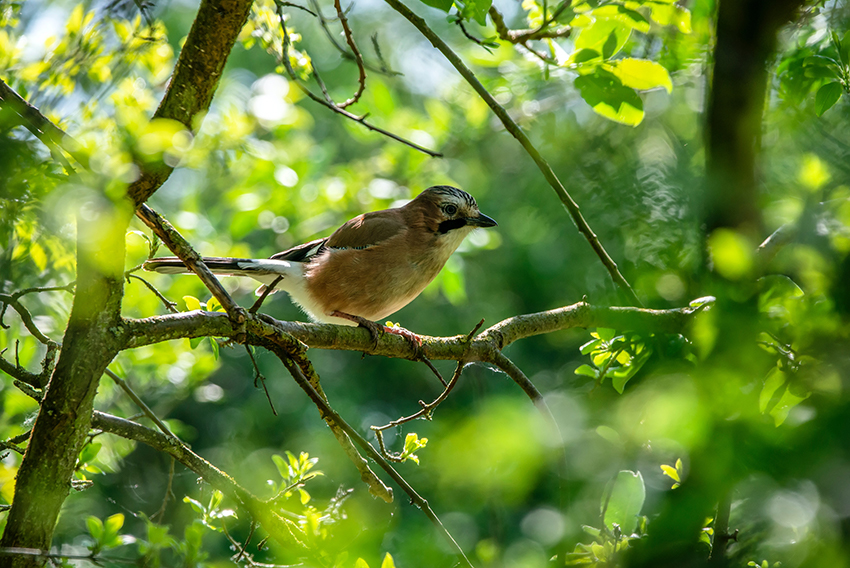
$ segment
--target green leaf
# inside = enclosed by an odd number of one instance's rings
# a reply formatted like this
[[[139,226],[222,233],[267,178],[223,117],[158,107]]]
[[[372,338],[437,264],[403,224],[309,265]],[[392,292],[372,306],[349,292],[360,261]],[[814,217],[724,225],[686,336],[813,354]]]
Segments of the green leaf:
[[[97,443],[90,443],[85,446],[81,451],[79,457],[79,462],[83,464],[87,463],[93,460],[97,455],[103,444]]]
[[[576,375],[580,375],[587,376],[594,379],[598,379],[598,371],[589,365],[583,364],[577,368],[574,372]]]
[[[787,379],[786,374],[778,367],[773,367],[768,373],[765,378],[763,387],[759,395],[759,411],[764,414],[767,410],[770,402],[777,390],[785,384]]]
[[[116,535],[122,527],[125,519],[124,514],[118,513],[107,518],[104,524],[104,528],[107,535]]]
[[[188,503],[196,513],[205,514],[206,512],[202,504],[196,500],[193,499],[187,496],[184,496],[183,501],[184,503]]]
[[[596,333],[599,338],[604,341],[608,342],[612,340],[616,335],[616,330],[609,328],[597,328]]]
[[[651,10],[650,18],[662,26],[676,26],[680,32],[688,34],[692,31],[690,11],[675,4],[671,3],[666,3],[654,2],[650,4]]]
[[[203,335],[202,337],[189,338],[189,341],[191,349],[196,349],[204,339]]]
[[[623,85],[638,90],[647,90],[663,86],[669,94],[673,88],[670,76],[666,68],[655,62],[642,59],[627,58],[613,62],[611,72],[619,78]]]
[[[625,471],[620,471],[613,483],[605,511],[604,522],[609,529],[613,531],[613,525],[617,523],[624,535],[631,535],[637,526],[638,516],[645,500],[645,485],[640,472]],[[605,506],[604,499],[601,506]]]
[[[591,15],[597,20],[610,20],[618,22],[642,33],[648,33],[650,29],[650,24],[643,15],[636,11],[619,4],[608,4],[592,11]]]
[[[276,466],[278,470],[281,477],[287,481],[290,477],[289,468],[286,462],[283,457],[277,454],[272,455],[272,459]]]
[[[580,347],[580,354],[586,355],[595,349],[598,345],[602,343],[602,340],[598,338],[595,338]]]
[[[94,540],[98,541],[102,540],[104,532],[104,527],[102,521],[98,518],[94,516],[90,516],[86,518],[86,523],[88,530],[90,534]]]
[[[393,558],[390,554],[391,553],[386,553],[381,565],[381,568],[395,568],[395,566]]]
[[[448,13],[453,5],[453,0],[421,0],[424,4],[431,7],[436,8]]]
[[[186,304],[188,310],[192,311],[197,310],[202,310],[200,301],[196,298],[190,295],[185,295],[187,296],[183,296],[183,299]]]
[[[607,19],[599,19],[586,28],[582,29],[575,43],[575,50],[585,49],[589,49],[603,54],[606,59],[619,52],[628,40],[631,33],[631,28],[615,20]]]
[[[817,116],[821,116],[839,100],[843,93],[843,88],[840,82],[834,81],[824,85],[818,89],[815,99],[815,109]]]
[[[465,5],[463,11],[464,17],[474,19],[479,25],[484,26],[486,25],[486,17],[492,3],[492,0],[465,0]]]
[[[801,388],[792,382],[788,384],[784,390],[780,399],[769,413],[774,419],[775,426],[779,426],[783,424],[792,408],[796,406],[811,396],[812,393]]]
[[[358,557],[356,561],[355,560],[354,568],[369,568],[368,563],[362,558]]]

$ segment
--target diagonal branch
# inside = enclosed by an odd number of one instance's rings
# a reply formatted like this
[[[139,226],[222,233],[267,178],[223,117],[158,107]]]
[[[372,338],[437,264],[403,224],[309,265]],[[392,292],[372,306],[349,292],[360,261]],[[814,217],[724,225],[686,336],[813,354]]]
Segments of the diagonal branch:
[[[194,130],[199,126],[195,119],[208,110],[222,74],[228,57],[242,28],[247,20],[252,2],[248,0],[202,0],[198,13],[179,56],[166,93],[153,117],[178,121],[188,129]],[[127,190],[128,195],[137,207],[148,199],[170,175],[174,168],[160,161],[152,163],[136,163],[140,170],[140,176]]]
[[[24,126],[34,135],[46,145],[51,148],[57,147],[63,149],[85,168],[89,167],[88,156],[80,150],[81,146],[72,138],[51,122],[35,107],[31,105],[0,78],[0,106],[7,106],[20,117]]]
[[[359,71],[358,84],[358,89],[352,97],[344,102],[336,104],[338,107],[343,109],[357,102],[360,98],[365,90],[366,76],[366,72],[363,59],[354,39],[345,12],[342,8],[341,4],[341,0],[334,0],[334,4],[338,17],[343,29],[346,40],[352,52]]]
[[[570,215],[580,233],[586,238],[614,281],[625,293],[632,304],[638,306],[643,305],[633,290],[584,218],[577,203],[572,198],[550,166],[535,147],[522,129],[486,89],[461,59],[427,24],[424,19],[418,16],[399,0],[384,0],[395,10],[413,24],[428,41],[445,56],[458,72],[488,105],[501,121],[509,133],[516,138],[536,164]]]

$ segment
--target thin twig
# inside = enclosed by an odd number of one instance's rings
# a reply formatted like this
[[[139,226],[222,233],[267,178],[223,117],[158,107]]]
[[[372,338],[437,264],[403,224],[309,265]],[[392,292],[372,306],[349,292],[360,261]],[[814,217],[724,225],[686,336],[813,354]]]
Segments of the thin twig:
[[[82,146],[43,116],[41,112],[26,101],[13,89],[0,79],[0,106],[7,105],[22,119],[26,128],[35,136],[50,148],[60,148],[69,154],[79,163],[88,169],[89,165],[88,156],[81,150]]]
[[[0,294],[0,303],[6,304],[12,307],[19,315],[27,330],[41,343],[45,345],[50,345],[56,343],[41,332],[35,324],[31,314],[13,295]]]
[[[464,361],[459,361],[455,371],[450,381],[442,393],[432,402],[427,404],[420,400],[419,403],[422,409],[409,416],[400,418],[382,426],[371,426],[371,429],[377,433],[390,428],[395,427],[422,417],[430,420],[432,412],[439,404],[445,400],[456,385],[462,373],[465,363]]]
[[[176,459],[172,456],[170,456],[170,465],[167,485],[160,508],[155,514],[150,517],[152,521],[156,520],[161,521],[165,514],[169,498],[174,498],[173,490],[172,490]]]
[[[147,405],[123,379],[111,370],[107,368],[104,373],[111,378],[143,412],[163,433],[173,438],[178,439],[165,424]]]
[[[274,290],[278,283],[283,279],[283,275],[276,277],[270,286],[265,286],[263,291],[260,296],[255,302],[249,310],[249,314],[255,314],[259,309],[269,294],[273,293]]]
[[[142,282],[149,290],[155,294],[170,312],[175,313],[179,313],[176,303],[169,300],[155,287],[145,279],[135,274],[127,274],[128,282],[132,277]]]
[[[507,111],[492,96],[455,52],[427,24],[424,19],[418,16],[399,0],[384,0],[389,5],[414,25],[431,44],[440,51],[459,73],[487,104],[501,121],[508,132],[517,139],[536,164],[567,210],[579,231],[587,240],[608,271],[612,279],[626,294],[633,305],[642,306],[641,302],[584,218],[577,203],[574,201],[550,166],[535,147],[520,126],[512,119]]]
[[[340,107],[331,101],[323,99],[308,89],[299,79],[290,63],[288,54],[291,43],[285,23],[282,7],[278,3],[278,14],[283,36],[283,53],[279,55],[280,61],[284,66],[290,78],[308,98],[349,119],[359,123],[368,129],[379,133],[432,157],[443,157],[442,153],[430,150],[366,121],[366,116],[358,116]]]
[[[244,324],[246,315],[244,309],[237,305],[218,280],[204,263],[202,258],[170,223],[152,209],[143,204],[136,210],[136,214],[189,269],[196,274],[225,310],[234,323],[238,325]]]
[[[245,348],[253,365],[255,370],[254,387],[257,388],[259,382],[262,386],[274,416],[278,416],[276,410],[270,396],[266,383],[266,378],[260,371],[257,363],[255,359],[250,346],[246,344]]]
[[[366,71],[364,65],[362,56],[355,42],[346,16],[341,6],[341,0],[334,0],[334,5],[348,45],[352,52],[359,71],[358,84],[358,89],[352,97],[345,101],[336,105],[340,108],[343,109],[357,102],[360,98],[365,90],[366,80]]]

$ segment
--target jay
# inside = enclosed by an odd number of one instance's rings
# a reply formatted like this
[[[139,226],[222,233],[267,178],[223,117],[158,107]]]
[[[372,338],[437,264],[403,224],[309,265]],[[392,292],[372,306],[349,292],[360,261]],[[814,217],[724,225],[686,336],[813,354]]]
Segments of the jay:
[[[365,327],[376,337],[379,326],[373,323],[394,313],[415,299],[435,277],[466,236],[475,228],[497,226],[496,221],[480,212],[474,198],[466,192],[452,186],[441,185],[428,188],[407,204],[401,207],[362,214],[345,223],[329,236],[296,246],[265,259],[204,257],[203,261],[213,273],[249,277],[263,283],[256,293],[260,294],[274,284],[274,291],[283,290],[316,322]],[[177,257],[164,257],[150,260],[143,265],[146,270],[167,274],[191,273]]]

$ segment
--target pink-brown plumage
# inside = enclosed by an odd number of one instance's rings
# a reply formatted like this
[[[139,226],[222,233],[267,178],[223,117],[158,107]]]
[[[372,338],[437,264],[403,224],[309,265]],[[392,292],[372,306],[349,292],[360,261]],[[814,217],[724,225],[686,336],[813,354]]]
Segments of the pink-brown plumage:
[[[314,320],[345,325],[357,325],[352,319],[378,320],[386,317],[408,304],[433,280],[462,241],[475,227],[488,227],[496,225],[495,221],[480,212],[474,199],[467,193],[449,186],[436,186],[428,189],[402,207],[363,214],[348,221],[327,238],[313,241],[276,254],[269,259],[210,259],[212,272],[252,277],[268,286],[283,275],[275,288],[285,290]],[[186,272],[185,268],[176,257],[151,260],[145,265],[145,269],[168,273]],[[335,312],[355,318],[333,316]]]

